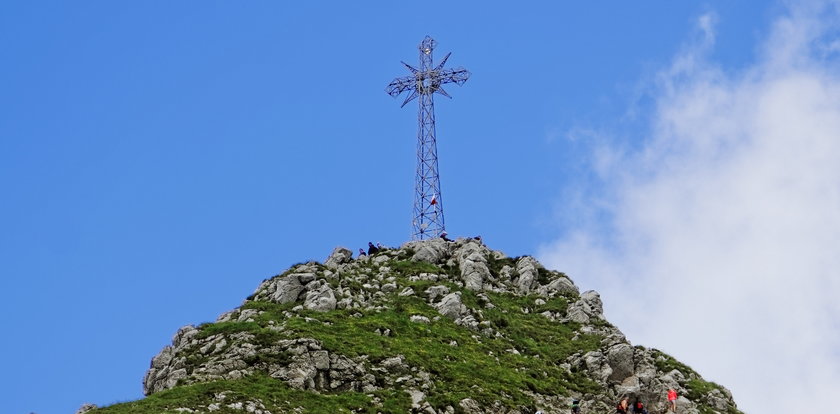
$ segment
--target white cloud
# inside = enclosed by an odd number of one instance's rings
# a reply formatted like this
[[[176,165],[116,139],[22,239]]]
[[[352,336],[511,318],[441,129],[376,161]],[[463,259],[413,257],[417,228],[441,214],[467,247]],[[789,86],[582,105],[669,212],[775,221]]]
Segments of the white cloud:
[[[836,63],[825,51],[838,43],[831,35],[839,29],[836,3],[815,2],[790,6],[787,14],[777,19],[762,49],[762,57],[749,68],[736,74],[719,69],[705,56],[714,43],[714,14],[699,18],[700,41],[686,48],[658,78],[654,90],[656,105],[650,136],[642,149],[628,154],[607,148],[593,148],[593,162],[603,181],[603,189],[581,205],[601,206],[609,221],[586,220],[552,244],[543,247],[540,256],[546,265],[568,272],[583,288],[594,288],[603,294],[607,315],[635,343],[656,347],[691,365],[706,377],[731,389],[741,409],[752,413],[806,408],[829,410],[840,386],[840,299],[840,225],[840,78]],[[590,210],[585,217],[598,217]]]

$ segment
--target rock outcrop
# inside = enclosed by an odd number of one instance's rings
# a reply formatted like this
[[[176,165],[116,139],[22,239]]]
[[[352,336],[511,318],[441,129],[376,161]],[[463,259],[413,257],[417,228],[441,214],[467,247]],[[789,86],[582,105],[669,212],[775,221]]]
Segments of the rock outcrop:
[[[320,393],[357,392],[373,396],[386,390],[403,389],[413,413],[530,413],[539,408],[545,413],[563,413],[573,397],[581,399],[583,412],[610,412],[616,400],[625,395],[643,399],[653,414],[665,410],[667,389],[676,389],[681,396],[678,402],[680,414],[738,413],[729,390],[704,380],[692,370],[659,351],[631,345],[621,331],[606,321],[600,296],[594,291],[582,292],[565,274],[545,269],[534,257],[509,258],[471,238],[454,241],[434,240],[407,243],[397,249],[384,249],[376,254],[355,259],[348,249],[336,248],[322,264],[314,262],[297,265],[282,274],[264,281],[242,306],[220,316],[215,323],[180,328],[169,345],[153,358],[143,383],[146,396],[183,385],[245,378],[259,373],[283,382],[294,389]],[[472,369],[476,377],[512,375],[508,381],[521,387],[502,392],[485,389],[492,386],[462,375]],[[449,372],[443,365],[452,363],[465,366]],[[362,336],[367,339],[378,346],[360,345]],[[472,397],[446,400],[468,392]],[[547,338],[528,337],[536,331]],[[448,387],[463,387],[450,393]],[[544,384],[560,387],[552,391]]]

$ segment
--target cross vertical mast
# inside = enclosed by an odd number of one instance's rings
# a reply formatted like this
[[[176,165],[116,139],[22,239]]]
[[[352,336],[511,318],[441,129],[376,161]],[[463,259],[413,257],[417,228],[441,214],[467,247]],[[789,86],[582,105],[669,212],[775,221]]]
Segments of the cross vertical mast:
[[[402,106],[419,96],[417,164],[412,226],[412,239],[422,240],[432,237],[438,237],[445,229],[437,157],[433,94],[437,93],[452,98],[441,86],[447,83],[455,83],[461,86],[469,77],[470,73],[465,68],[447,69],[442,68],[451,54],[447,54],[437,66],[433,66],[432,52],[437,43],[427,35],[419,45],[420,66],[419,70],[403,62],[413,75],[394,79],[385,90],[388,94],[395,97],[405,91],[410,91]]]

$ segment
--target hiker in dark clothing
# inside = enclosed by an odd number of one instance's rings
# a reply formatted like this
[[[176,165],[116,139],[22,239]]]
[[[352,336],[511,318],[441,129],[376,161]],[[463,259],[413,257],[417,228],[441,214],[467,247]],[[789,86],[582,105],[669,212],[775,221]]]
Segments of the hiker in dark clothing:
[[[634,403],[632,409],[633,413],[638,414],[648,414],[648,411],[646,410],[642,401],[637,398]]]
[[[369,242],[368,245],[369,246],[368,251],[368,255],[372,255],[378,253],[379,249],[371,242]]]
[[[440,238],[444,240],[444,241],[451,242],[452,240],[447,237],[447,233],[445,231],[440,234]]]
[[[359,257],[364,256],[366,255],[365,251],[361,248],[357,249],[359,250],[359,255],[358,255]]]
[[[574,399],[572,402],[571,407],[571,414],[580,414],[580,402],[578,399]]]

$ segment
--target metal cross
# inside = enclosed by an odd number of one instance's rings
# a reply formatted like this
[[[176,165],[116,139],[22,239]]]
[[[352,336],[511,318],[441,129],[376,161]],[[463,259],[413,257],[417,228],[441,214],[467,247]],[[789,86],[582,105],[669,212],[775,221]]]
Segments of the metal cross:
[[[451,53],[447,54],[437,66],[433,66],[432,52],[437,43],[427,35],[419,45],[420,65],[419,69],[402,62],[411,72],[411,75],[394,79],[385,89],[388,94],[395,97],[406,91],[410,91],[401,106],[405,106],[410,101],[419,97],[417,168],[415,181],[414,216],[412,222],[412,237],[415,241],[440,236],[445,230],[437,157],[433,96],[434,92],[450,98],[452,97],[442,88],[442,84],[453,83],[461,85],[470,77],[470,72],[461,67],[453,69],[442,69]]]

